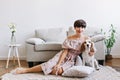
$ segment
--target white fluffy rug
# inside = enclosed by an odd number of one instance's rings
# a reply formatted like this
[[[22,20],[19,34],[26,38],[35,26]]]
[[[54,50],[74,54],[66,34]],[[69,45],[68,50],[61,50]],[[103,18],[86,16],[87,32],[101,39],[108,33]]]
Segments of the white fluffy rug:
[[[114,69],[108,66],[103,66],[105,67],[101,67],[101,69],[97,71],[94,72],[87,77],[83,78],[71,78],[59,76],[53,75],[45,75],[42,73],[34,73],[20,74],[15,75],[10,73],[7,73],[1,77],[1,80],[120,80],[120,73],[118,72]]]

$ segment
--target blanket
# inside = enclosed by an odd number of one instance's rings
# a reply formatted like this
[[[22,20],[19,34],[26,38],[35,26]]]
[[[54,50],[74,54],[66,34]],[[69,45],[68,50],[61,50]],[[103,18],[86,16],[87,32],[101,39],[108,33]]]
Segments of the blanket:
[[[120,72],[118,72],[114,69],[112,67],[106,66],[102,66],[100,69],[100,70],[95,71],[88,76],[83,78],[75,78],[65,77],[54,75],[45,75],[42,73],[33,73],[19,74],[15,75],[10,73],[7,73],[2,76],[1,75],[1,80],[120,80]]]

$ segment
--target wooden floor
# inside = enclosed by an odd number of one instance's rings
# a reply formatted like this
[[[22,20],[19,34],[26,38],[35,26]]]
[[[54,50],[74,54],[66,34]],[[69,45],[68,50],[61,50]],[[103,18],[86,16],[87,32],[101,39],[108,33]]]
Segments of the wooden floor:
[[[18,67],[18,64],[16,60],[15,63],[12,61],[9,62],[9,65],[7,69],[6,66],[6,60],[0,60],[0,76],[2,76],[4,74],[9,72],[14,69]],[[21,62],[21,67],[28,67],[27,62],[24,60],[19,61]]]
[[[15,64],[11,59],[8,66],[8,68],[15,66],[13,67],[18,67],[18,63],[19,62],[15,61]],[[21,63],[21,67],[28,67],[28,65],[26,61],[25,60],[21,60],[20,63]],[[6,62],[8,61],[4,60],[0,60],[0,68],[4,66],[5,68],[6,66]]]
[[[116,58],[109,60],[105,61],[105,65],[112,66],[116,66],[120,67],[120,58]],[[24,60],[19,61],[21,62],[21,67],[28,67],[28,65],[26,61]],[[5,67],[6,65],[6,60],[0,60],[0,67],[3,66]],[[10,67],[12,65],[14,65],[13,61],[10,61],[9,66]],[[17,65],[18,64],[16,60],[15,65]]]
[[[18,65],[17,60],[14,64],[13,61],[10,61],[9,66],[10,67],[6,68],[6,60],[0,60],[0,76],[8,72],[9,72],[17,67],[18,67]],[[110,66],[114,68],[118,68],[119,72],[120,70],[120,58],[117,59],[116,57],[115,59],[109,60],[106,61],[105,64],[106,65]],[[21,62],[21,67],[28,67],[28,65],[26,61],[24,60],[19,61]]]
[[[113,58],[115,59],[107,60],[105,64],[106,65],[116,67],[120,67],[120,58]]]

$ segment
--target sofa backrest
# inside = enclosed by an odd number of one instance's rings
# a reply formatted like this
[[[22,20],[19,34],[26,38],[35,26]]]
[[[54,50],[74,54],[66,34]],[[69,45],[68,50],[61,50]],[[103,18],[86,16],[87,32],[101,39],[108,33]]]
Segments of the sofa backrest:
[[[87,27],[84,32],[85,35],[90,36],[90,37],[101,33],[100,30],[100,29],[93,28],[89,27]],[[75,32],[74,27],[69,27],[69,30],[67,32],[67,36],[71,36],[71,35],[75,34]]]
[[[67,36],[66,34],[66,30],[63,28],[50,28],[46,29],[36,29],[35,32],[35,36],[38,38],[40,38],[46,41],[47,42],[51,42],[55,41],[59,42],[63,42]]]
[[[95,35],[101,34],[101,29],[97,27],[96,28],[94,27],[87,27],[84,32],[84,34],[90,36],[91,37]]]

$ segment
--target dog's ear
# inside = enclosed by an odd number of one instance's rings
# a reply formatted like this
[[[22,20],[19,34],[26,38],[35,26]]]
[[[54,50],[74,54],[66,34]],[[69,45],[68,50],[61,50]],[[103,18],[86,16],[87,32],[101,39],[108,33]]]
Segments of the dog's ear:
[[[91,42],[91,46],[90,51],[92,52],[96,52],[96,49],[93,42]]]
[[[80,48],[80,51],[83,52],[85,51],[85,42],[83,42]]]

